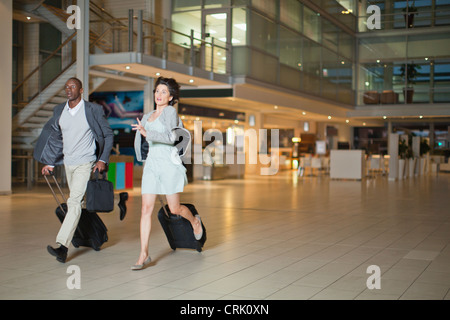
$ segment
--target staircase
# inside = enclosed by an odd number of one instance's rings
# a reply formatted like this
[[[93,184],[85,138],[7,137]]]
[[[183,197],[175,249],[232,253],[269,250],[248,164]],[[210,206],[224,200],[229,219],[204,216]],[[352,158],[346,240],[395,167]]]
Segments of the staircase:
[[[36,96],[21,110],[14,117],[12,121],[12,148],[29,150],[34,148],[33,145],[40,133],[42,128],[52,115],[54,107],[58,104],[66,101],[64,89],[65,82],[71,77],[76,76],[76,62],[73,62],[69,67],[58,75],[41,93]]]
[[[64,89],[64,85],[69,78],[76,76],[76,61],[73,59],[46,87],[40,88],[38,93],[33,96],[29,101],[22,102],[18,104],[20,109],[12,120],[12,150],[23,150],[18,153],[30,153],[34,148],[34,144],[39,136],[45,123],[50,119],[53,114],[53,110],[56,105],[67,101]],[[70,44],[76,37],[76,31],[67,28],[66,23],[67,19],[70,15],[63,10],[42,3],[39,7],[34,9],[33,13],[38,15],[49,22],[56,28],[61,31],[66,38],[64,42],[50,57],[54,56],[58,52],[62,51],[63,47]],[[104,53],[112,52],[112,47],[103,37],[106,32],[100,35],[91,30],[90,33],[90,43],[95,49]],[[49,59],[48,57],[44,62],[29,74],[13,91],[13,93],[20,89],[30,79],[38,74],[43,66]],[[103,83],[107,78],[97,79],[89,87],[91,93]],[[97,6],[90,10],[100,9]]]

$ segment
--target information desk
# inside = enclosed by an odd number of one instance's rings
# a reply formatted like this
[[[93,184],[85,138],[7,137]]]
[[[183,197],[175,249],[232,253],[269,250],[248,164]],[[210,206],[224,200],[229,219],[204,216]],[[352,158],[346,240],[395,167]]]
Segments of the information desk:
[[[363,178],[365,174],[365,150],[331,150],[330,155],[330,178],[335,179],[355,179],[359,180]]]

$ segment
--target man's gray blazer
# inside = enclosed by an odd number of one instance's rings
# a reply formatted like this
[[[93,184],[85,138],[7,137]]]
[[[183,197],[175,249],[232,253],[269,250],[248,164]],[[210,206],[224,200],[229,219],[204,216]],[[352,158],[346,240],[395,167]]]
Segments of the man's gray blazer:
[[[52,118],[45,124],[36,144],[33,155],[36,160],[41,163],[54,166],[63,164],[63,142],[61,129],[59,125],[60,118],[66,103],[58,104],[54,109]],[[97,161],[100,160],[108,164],[114,138],[113,133],[104,114],[103,107],[84,100],[86,117],[87,121],[95,139],[96,145],[96,151]]]

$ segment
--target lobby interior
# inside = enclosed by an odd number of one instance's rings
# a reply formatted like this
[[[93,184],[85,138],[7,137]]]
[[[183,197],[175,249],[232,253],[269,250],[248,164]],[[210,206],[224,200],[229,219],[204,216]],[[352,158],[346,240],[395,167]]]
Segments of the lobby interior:
[[[1,0],[2,25],[12,31],[11,47],[0,49],[0,64],[15,66],[11,73],[0,76],[4,96],[13,96],[5,117],[0,120],[1,141],[13,154],[0,155],[0,174],[6,174],[0,186],[0,300],[450,300],[450,245],[449,186],[450,110],[449,1],[415,1],[420,11],[411,29],[402,18],[406,1],[376,1],[382,9],[382,30],[369,30],[365,22],[370,15],[359,1],[329,1],[333,6],[320,6],[317,1],[201,1],[191,6],[182,1],[134,0],[123,6],[120,1],[77,1],[83,9],[90,2],[91,29],[97,36],[82,34],[61,24],[61,10],[48,11],[51,5],[62,8],[76,1],[17,1]],[[210,128],[222,132],[223,140],[249,130],[279,130],[281,136],[276,173],[269,175],[259,175],[262,164],[246,164],[238,175],[224,176],[220,165],[196,164],[180,200],[195,204],[208,232],[203,252],[185,249],[171,250],[157,218],[158,205],[153,212],[150,245],[151,264],[142,271],[130,271],[139,254],[139,226],[141,203],[141,166],[135,165],[132,188],[117,188],[114,212],[98,214],[108,228],[108,240],[99,251],[71,246],[66,264],[61,264],[48,254],[45,246],[53,244],[60,224],[55,214],[56,203],[30,156],[36,135],[55,103],[65,101],[57,84],[51,100],[33,105],[34,90],[45,92],[51,85],[72,75],[85,80],[92,99],[96,93],[139,91],[143,113],[152,109],[152,84],[157,75],[173,76],[182,83],[182,97],[177,110],[194,138]],[[363,150],[356,176],[336,177],[329,154],[342,148]],[[397,142],[410,138],[416,166],[406,177],[399,175]],[[407,101],[402,88],[410,83],[401,70],[414,62],[421,70],[415,81],[415,101]],[[116,122],[116,142],[122,155],[132,155],[129,132]],[[81,271],[81,288],[70,289],[68,268],[75,266]],[[119,220],[118,193],[129,192],[126,219]],[[105,27],[106,19],[121,21],[120,36]],[[59,41],[29,41],[34,35],[56,34]],[[213,27],[223,27],[227,41],[212,38]],[[426,141],[433,150],[423,156],[418,143]],[[316,141],[326,143],[326,153],[318,152]],[[321,158],[319,168],[304,162]],[[114,43],[110,52],[101,46],[109,41]],[[376,168],[371,159],[384,159]],[[41,64],[53,50],[52,58]],[[195,29],[187,33],[186,24]]]

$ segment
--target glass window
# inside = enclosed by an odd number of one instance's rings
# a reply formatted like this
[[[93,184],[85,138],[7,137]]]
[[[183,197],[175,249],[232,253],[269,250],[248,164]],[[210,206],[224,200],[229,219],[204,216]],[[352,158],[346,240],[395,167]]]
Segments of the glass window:
[[[336,53],[324,47],[322,48],[323,60],[322,76],[324,81],[322,83],[322,94],[323,96],[331,99],[336,98],[336,87],[338,79],[338,58]]]
[[[416,74],[412,82],[413,82],[412,87],[414,88],[414,92],[412,102],[415,103],[430,103],[430,95],[432,92],[430,85],[430,75],[431,67],[429,63],[422,62],[424,63],[410,63],[410,67],[412,66]]]
[[[247,19],[246,10],[243,8],[235,8],[236,9],[233,9],[232,21],[233,19],[232,26],[232,38],[236,40],[238,41],[235,41],[236,45],[246,45],[247,23]]]
[[[301,66],[303,71],[320,77],[320,72],[321,50],[321,46],[314,42],[304,38],[303,45],[303,60],[308,62]]]
[[[251,0],[232,0],[232,6],[237,6],[250,5]]]
[[[449,102],[450,100],[450,63],[446,62],[447,63],[437,63],[433,64],[434,70],[434,93],[433,102]]]
[[[63,1],[57,0],[45,0],[44,3],[51,6],[58,8],[61,8],[62,2]]]
[[[39,47],[41,51],[53,52],[55,50],[60,46],[61,42],[61,32],[50,24],[48,23],[41,23],[39,29]]]
[[[377,37],[362,39],[360,41],[359,52],[359,56],[360,62],[371,62],[379,60],[382,61],[388,59],[392,61],[394,59],[404,59],[406,56],[406,36],[394,36],[392,37]]]
[[[201,11],[194,11],[190,12],[177,13],[172,15],[172,29],[188,36],[190,36],[190,29],[194,30],[194,38],[201,39]],[[190,39],[185,36],[174,33],[172,35],[172,42],[179,44],[190,45]],[[200,44],[200,41],[196,40],[198,41],[194,41],[194,44]]]
[[[249,74],[250,58],[249,60],[250,50],[248,47],[241,46],[243,47],[234,47],[232,51],[233,60],[232,69],[232,74],[235,75],[245,75]]]
[[[355,0],[337,0],[337,1],[339,4],[350,12],[352,13],[356,13],[356,11]]]
[[[323,20],[322,29],[322,41],[323,45],[337,52],[338,48],[339,30],[335,25],[325,19]]]
[[[230,5],[230,0],[205,0],[204,7],[206,9],[216,8],[227,7]]]
[[[278,60],[277,58],[267,54],[265,54],[260,51],[255,50],[251,50],[251,56],[250,63],[251,65],[250,74],[253,78],[258,79],[262,81],[275,84],[277,80],[277,74]]]
[[[436,7],[435,16],[435,25],[449,25],[450,23],[450,17],[449,13],[450,9],[450,0],[436,0],[435,7]]]
[[[301,9],[301,5],[299,1],[295,0],[280,0],[280,21],[291,28],[297,31],[301,32],[302,30]]]
[[[304,22],[303,28],[304,34],[311,39],[316,41],[319,42],[321,41],[320,36],[321,35],[320,20],[318,14],[306,7],[304,7],[303,12],[303,24]]]
[[[337,76],[339,85],[342,85],[346,87],[350,87],[351,88],[353,84],[353,67],[352,62],[344,58],[340,57],[337,59],[339,59],[337,69]]]
[[[348,34],[341,30],[339,34],[339,48],[338,50],[339,54],[353,61],[354,59],[354,44],[355,42],[352,36]]]
[[[252,12],[251,17],[251,45],[257,48],[265,51],[274,55],[278,54],[277,53],[277,27],[274,22],[267,19],[256,13]]]
[[[420,58],[422,59],[426,57],[447,57],[450,50],[450,44],[449,37],[448,33],[441,33],[439,34],[432,34],[420,35],[408,36],[407,49],[407,54],[408,58]]]
[[[300,70],[296,69],[294,69],[283,64],[279,64],[279,85],[283,87],[295,90],[301,90],[301,88],[302,74]]]
[[[382,65],[375,63],[370,63],[361,65],[360,78],[363,82],[363,86],[364,90],[381,92],[384,89],[385,69]],[[392,66],[390,66],[390,70],[391,78],[392,79]],[[391,81],[391,89],[392,87],[392,80]]]
[[[320,70],[321,56],[321,46],[315,42],[308,39],[303,39],[303,60],[308,62],[301,66],[304,73],[303,84],[303,90],[312,94],[320,95],[320,76],[321,68]]]
[[[282,63],[297,69],[301,70],[302,64],[302,37],[298,34],[287,29],[281,26],[280,31],[280,37],[279,42],[280,50],[280,63]]]
[[[276,16],[276,6],[277,2],[276,1],[258,0],[252,0],[252,6],[260,11],[264,13],[268,16],[272,18],[275,18]]]
[[[196,10],[200,10],[202,5],[202,0],[174,0],[173,3],[173,11],[181,11]]]
[[[338,94],[337,99],[341,102],[349,104],[354,104],[354,93],[353,86],[354,88],[353,77],[353,66],[351,61],[340,58],[337,76],[338,80],[338,88],[337,86]]]

